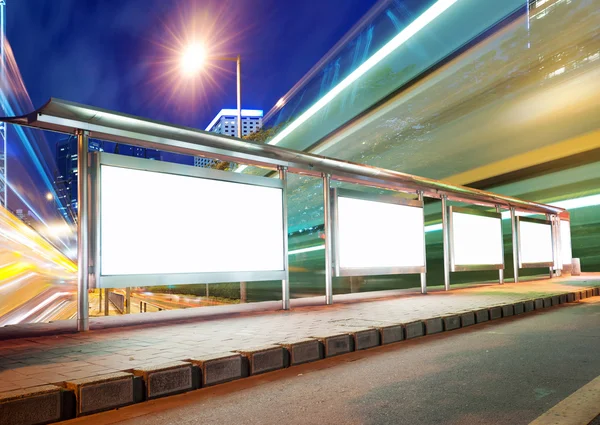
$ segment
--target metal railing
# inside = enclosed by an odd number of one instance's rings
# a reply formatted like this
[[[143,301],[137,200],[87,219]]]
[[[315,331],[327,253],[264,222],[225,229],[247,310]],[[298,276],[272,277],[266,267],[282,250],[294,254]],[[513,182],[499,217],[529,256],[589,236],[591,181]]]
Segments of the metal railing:
[[[90,278],[98,264],[90,264],[89,216],[90,212],[89,161],[87,151],[88,137],[165,151],[214,158],[278,171],[283,187],[283,214],[287,218],[287,207],[285,196],[288,172],[322,178],[325,216],[325,255],[326,261],[325,280],[326,304],[333,303],[332,281],[334,266],[330,188],[332,180],[414,194],[422,201],[424,197],[441,199],[444,236],[444,251],[445,287],[449,290],[450,270],[448,231],[448,210],[446,204],[449,200],[470,204],[510,210],[513,223],[513,248],[514,258],[518,258],[515,211],[546,215],[556,222],[558,216],[568,216],[567,212],[560,208],[466,187],[371,166],[306,153],[270,145],[262,145],[235,138],[155,121],[61,100],[51,99],[42,107],[26,116],[1,118],[3,122],[69,134],[76,134],[78,139],[78,174],[89,178],[79,178],[78,239],[78,330],[89,330],[88,307],[88,293]],[[284,310],[289,308],[289,274],[287,260],[287,225],[284,240],[286,278],[282,280],[282,297]],[[421,273],[421,292],[426,293],[425,275]],[[518,265],[515,260],[515,281],[518,281]],[[556,231],[552,230],[557,245]],[[500,270],[500,282],[504,278]]]

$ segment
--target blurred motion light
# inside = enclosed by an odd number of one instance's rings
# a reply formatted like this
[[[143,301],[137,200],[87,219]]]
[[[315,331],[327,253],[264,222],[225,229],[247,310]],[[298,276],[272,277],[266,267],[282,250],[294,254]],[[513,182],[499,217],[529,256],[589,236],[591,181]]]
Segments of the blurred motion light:
[[[45,198],[49,201],[52,201],[54,198],[52,194],[53,193],[47,192],[45,197],[47,197]]]
[[[433,5],[401,31],[386,44],[376,52],[308,109],[267,143],[273,145],[277,144],[328,104],[344,90],[365,74],[372,68],[405,43],[431,22],[443,13],[459,0],[438,0]],[[238,167],[235,171],[240,172],[247,168],[246,164]]]

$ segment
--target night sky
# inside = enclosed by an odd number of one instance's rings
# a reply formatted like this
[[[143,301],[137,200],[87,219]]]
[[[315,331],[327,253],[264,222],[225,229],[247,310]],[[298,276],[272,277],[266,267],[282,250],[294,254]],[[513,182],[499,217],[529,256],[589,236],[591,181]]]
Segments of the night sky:
[[[165,76],[172,68],[173,55],[169,49],[175,48],[180,40],[194,37],[210,39],[211,54],[242,54],[242,107],[268,110],[375,4],[376,0],[192,0],[180,1],[146,0],[7,0],[7,34],[33,104],[39,106],[51,96],[178,124],[204,128],[222,107],[235,108],[235,64],[226,62],[214,63],[224,69],[210,69],[196,80],[183,80],[177,71]]]

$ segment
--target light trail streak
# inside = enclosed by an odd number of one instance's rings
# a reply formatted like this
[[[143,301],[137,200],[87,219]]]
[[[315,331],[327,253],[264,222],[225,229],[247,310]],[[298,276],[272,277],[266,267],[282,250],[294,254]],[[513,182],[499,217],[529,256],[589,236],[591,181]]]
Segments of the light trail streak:
[[[30,310],[17,316],[16,318],[8,320],[4,325],[8,325],[20,323],[26,319],[27,317],[31,316],[43,308],[59,298],[71,294],[68,292],[59,292],[52,295],[48,298],[43,301]]]

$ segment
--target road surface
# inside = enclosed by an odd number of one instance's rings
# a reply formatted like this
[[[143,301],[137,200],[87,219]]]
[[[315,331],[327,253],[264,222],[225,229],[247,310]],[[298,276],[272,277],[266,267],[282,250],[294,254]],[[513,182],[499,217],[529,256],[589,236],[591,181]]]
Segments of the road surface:
[[[434,424],[528,424],[562,400],[600,375],[600,298],[596,297],[575,305],[568,305],[460,330],[350,354],[181,395],[152,401],[72,421],[90,424],[230,424]]]

